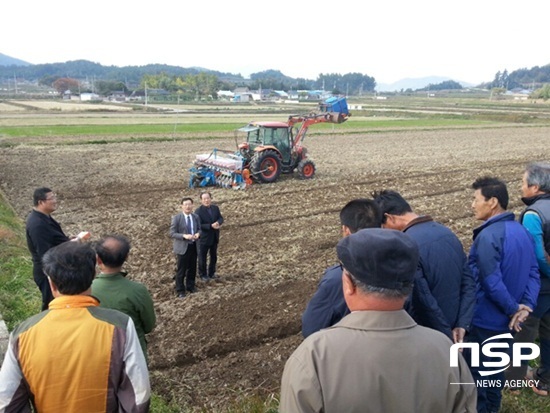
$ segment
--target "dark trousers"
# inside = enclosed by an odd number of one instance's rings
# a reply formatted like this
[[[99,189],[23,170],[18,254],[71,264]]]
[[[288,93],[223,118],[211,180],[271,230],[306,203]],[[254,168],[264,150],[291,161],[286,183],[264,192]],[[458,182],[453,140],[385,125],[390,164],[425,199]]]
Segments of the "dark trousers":
[[[197,265],[197,247],[195,242],[187,245],[186,253],[182,255],[176,254],[176,289],[177,293],[185,293],[185,290],[190,291],[194,290],[195,286],[195,282]],[[185,280],[185,286],[184,283],[184,278]]]
[[[534,343],[538,335],[540,350],[540,367],[535,371],[534,378],[541,381],[545,384],[550,384],[550,294],[541,294],[538,298],[537,304],[534,310],[523,324],[522,330],[515,335],[515,342],[519,342]],[[511,367],[506,373],[506,378],[510,380],[521,380],[525,378],[528,362],[524,361],[520,367]]]
[[[478,413],[498,412],[500,408],[502,397],[502,388],[504,387],[505,377],[504,371],[486,376],[481,376],[480,371],[488,368],[484,367],[484,363],[492,361],[501,361],[499,357],[493,358],[485,356],[480,348],[480,367],[472,367],[471,349],[465,348],[463,354],[465,359],[470,367],[470,370],[477,387],[477,409]],[[473,325],[466,338],[466,341],[481,344],[489,338],[507,332],[489,330],[474,326]],[[490,342],[493,343],[508,343],[508,354],[511,358],[513,339],[497,339]],[[501,385],[497,385],[477,386],[478,381],[489,380]]]
[[[43,273],[42,269],[33,270],[33,277],[36,284],[40,290],[42,297],[42,305],[41,309],[42,311],[47,309],[50,302],[54,299],[48,280],[47,276]]]
[[[198,262],[199,274],[202,278],[206,276],[210,277],[214,276],[216,271],[217,255],[217,250],[218,244],[219,243],[215,242],[211,245],[199,244],[199,258]],[[210,260],[207,272],[207,255],[210,254]]]

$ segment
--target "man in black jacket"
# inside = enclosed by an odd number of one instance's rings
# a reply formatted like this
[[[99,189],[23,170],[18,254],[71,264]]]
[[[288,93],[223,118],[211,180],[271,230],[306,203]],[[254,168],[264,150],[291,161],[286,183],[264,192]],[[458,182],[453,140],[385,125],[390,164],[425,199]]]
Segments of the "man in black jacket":
[[[195,210],[195,214],[199,216],[201,224],[199,243],[199,250],[198,269],[201,280],[206,281],[216,278],[217,248],[218,248],[220,228],[224,220],[222,215],[218,206],[212,204],[212,195],[208,192],[201,192],[200,197],[202,205]],[[207,255],[210,254],[210,261],[207,268]]]
[[[42,310],[46,310],[53,297],[47,277],[43,272],[42,263],[42,258],[49,249],[70,240],[63,231],[59,223],[50,216],[58,208],[57,198],[56,194],[50,189],[45,187],[35,189],[33,196],[33,202],[34,208],[28,216],[26,223],[26,236],[28,248],[32,256],[33,266],[33,277],[42,294]],[[89,237],[89,233],[83,232],[72,240],[80,241]]]

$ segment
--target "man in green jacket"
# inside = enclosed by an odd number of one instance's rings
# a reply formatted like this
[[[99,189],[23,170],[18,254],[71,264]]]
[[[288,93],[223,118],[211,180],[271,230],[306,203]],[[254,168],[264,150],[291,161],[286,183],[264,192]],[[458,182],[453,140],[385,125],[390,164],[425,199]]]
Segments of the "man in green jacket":
[[[107,235],[95,243],[95,250],[97,254],[97,263],[101,272],[94,280],[92,286],[92,295],[99,299],[100,306],[118,310],[128,315],[133,319],[142,349],[147,359],[147,344],[145,335],[153,330],[157,322],[152,299],[150,293],[144,285],[126,278],[127,273],[122,271],[122,267],[128,257],[130,249],[130,242],[126,237],[119,235]]]

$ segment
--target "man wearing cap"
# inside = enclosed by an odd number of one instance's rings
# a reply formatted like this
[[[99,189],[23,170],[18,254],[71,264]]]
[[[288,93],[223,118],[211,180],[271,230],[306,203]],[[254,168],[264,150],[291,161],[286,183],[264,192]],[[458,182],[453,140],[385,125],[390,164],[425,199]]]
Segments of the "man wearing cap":
[[[443,333],[418,325],[403,309],[403,304],[411,291],[419,256],[418,248],[414,240],[400,231],[374,228],[368,228],[344,238],[337,244],[337,253],[343,267],[342,279],[344,296],[351,313],[335,325],[309,336],[288,359],[282,377],[280,412],[293,412],[377,412],[475,412],[476,392],[468,366],[459,354],[457,367],[450,367],[450,341]]]

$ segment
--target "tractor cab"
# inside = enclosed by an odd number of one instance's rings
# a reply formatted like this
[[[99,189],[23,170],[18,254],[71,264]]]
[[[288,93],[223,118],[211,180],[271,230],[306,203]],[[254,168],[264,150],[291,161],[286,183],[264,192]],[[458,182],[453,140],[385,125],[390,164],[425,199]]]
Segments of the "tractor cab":
[[[275,149],[280,155],[284,165],[290,163],[291,157],[291,150],[293,146],[293,139],[291,129],[287,123],[281,122],[251,122],[246,126],[238,129],[238,132],[246,133],[246,143],[239,144],[239,149],[242,155],[246,158],[251,158],[255,152],[261,151],[267,148]]]

